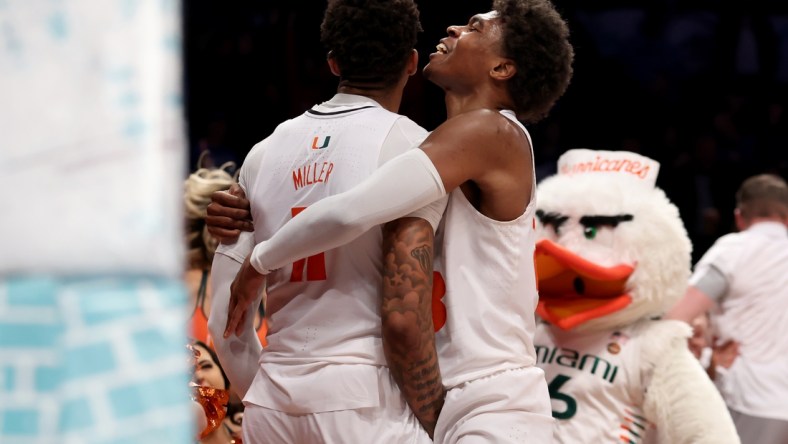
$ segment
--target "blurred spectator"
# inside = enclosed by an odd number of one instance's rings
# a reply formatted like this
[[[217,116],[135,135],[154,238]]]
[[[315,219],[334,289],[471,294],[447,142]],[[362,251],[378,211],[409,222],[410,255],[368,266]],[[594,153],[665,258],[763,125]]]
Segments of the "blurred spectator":
[[[190,337],[208,344],[213,343],[209,337],[207,322],[211,305],[210,280],[210,270],[214,255],[219,241],[209,233],[204,221],[211,194],[215,191],[226,190],[235,182],[235,178],[227,171],[235,169],[235,164],[226,163],[217,168],[208,168],[200,167],[184,181],[184,199],[186,222],[187,268],[184,277],[193,310],[190,316]],[[266,333],[263,304],[258,311],[255,325],[262,343],[266,344],[265,337]],[[207,153],[200,157],[200,165],[207,157]]]
[[[747,178],[736,194],[735,221],[740,232],[721,237],[703,256],[695,268],[686,296],[668,312],[668,318],[689,321],[712,308],[712,320],[719,340],[714,345],[719,345],[711,366],[712,374],[729,408],[743,443],[782,444],[788,442],[788,366],[788,292],[788,184],[776,175],[763,174]]]
[[[696,317],[689,323],[692,328],[692,335],[688,340],[688,346],[693,355],[703,363],[705,360],[707,364],[710,360],[710,346],[709,325],[708,314],[704,312],[704,313]]]
[[[728,340],[723,343],[719,343],[716,338],[711,337],[708,311],[694,318],[690,323],[693,330],[693,334],[688,340],[688,345],[690,350],[700,362],[711,379],[715,380],[718,373],[725,373],[733,364],[738,355],[738,343],[734,341]]]
[[[195,391],[195,399],[203,408],[202,417],[198,416],[196,423],[206,425],[199,433],[199,444],[237,444],[233,437],[232,429],[225,424],[230,387],[229,381],[214,352],[204,342],[196,341],[190,345],[195,355],[195,361],[193,373],[193,383],[196,384]]]

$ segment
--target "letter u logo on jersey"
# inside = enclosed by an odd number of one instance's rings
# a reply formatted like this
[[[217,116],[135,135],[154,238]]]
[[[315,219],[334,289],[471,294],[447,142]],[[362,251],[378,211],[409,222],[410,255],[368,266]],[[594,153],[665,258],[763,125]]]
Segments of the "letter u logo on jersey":
[[[321,146],[318,146],[318,141],[319,143],[320,136],[315,136],[313,140],[312,147],[313,150],[315,150],[327,148],[330,140],[330,136],[326,136]]]

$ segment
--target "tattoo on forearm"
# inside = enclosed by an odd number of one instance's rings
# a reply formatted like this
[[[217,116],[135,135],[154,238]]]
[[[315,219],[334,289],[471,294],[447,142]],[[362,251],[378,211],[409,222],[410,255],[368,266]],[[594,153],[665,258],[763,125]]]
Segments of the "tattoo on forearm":
[[[422,245],[413,249],[410,254],[418,261],[421,268],[424,273],[432,273],[432,252],[430,248],[426,245]]]
[[[438,364],[437,352],[435,347],[431,305],[432,299],[433,230],[426,221],[414,222],[393,221],[385,226],[384,233],[384,255],[383,296],[381,308],[384,350],[392,374],[411,408],[428,433],[432,435],[444,398],[444,390]],[[388,331],[386,327],[388,323],[397,324],[399,328]],[[404,334],[401,325],[411,326]]]

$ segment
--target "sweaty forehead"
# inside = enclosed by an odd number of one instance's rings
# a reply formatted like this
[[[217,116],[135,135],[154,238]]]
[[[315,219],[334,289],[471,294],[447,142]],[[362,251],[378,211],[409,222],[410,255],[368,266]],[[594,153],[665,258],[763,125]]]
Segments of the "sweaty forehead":
[[[472,17],[470,21],[490,21],[494,20],[499,17],[499,15],[497,11],[489,11],[489,12],[477,14]]]

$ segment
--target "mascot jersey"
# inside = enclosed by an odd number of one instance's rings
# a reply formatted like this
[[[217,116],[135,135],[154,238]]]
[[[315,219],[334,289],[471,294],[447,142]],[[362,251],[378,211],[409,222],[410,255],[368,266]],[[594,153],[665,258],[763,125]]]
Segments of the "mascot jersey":
[[[451,192],[447,208],[436,236],[436,255],[435,269],[445,271],[445,325],[441,325],[440,313],[436,314],[436,342],[444,385],[451,388],[468,381],[508,369],[533,366],[535,361],[533,343],[537,297],[533,258],[536,236],[534,224],[535,195],[532,191],[530,203],[522,215],[515,220],[503,222],[490,219],[477,211],[459,188]],[[530,140],[528,133],[509,110],[500,112],[517,124]],[[441,296],[442,278],[438,276],[434,285],[437,296]],[[441,312],[440,301],[432,310]],[[537,370],[534,377],[542,378],[542,372]]]
[[[650,369],[645,368],[642,355],[649,352],[644,347],[652,346],[645,339],[654,321],[643,321],[637,324],[613,331],[598,331],[581,334],[552,327],[547,324],[540,325],[537,330],[535,345],[537,356],[537,365],[544,370],[549,384],[553,414],[557,420],[555,438],[558,443],[573,443],[576,437],[583,436],[583,442],[596,442],[643,443],[647,436],[653,434],[654,425],[647,421],[641,407],[644,401],[645,389],[649,384]],[[676,337],[686,337],[686,328],[676,322],[667,332],[663,322],[660,331]]]

